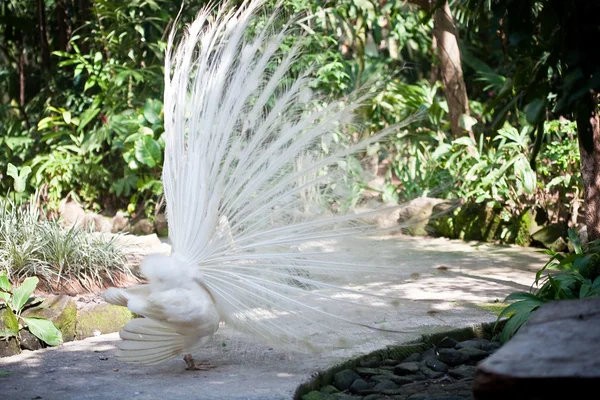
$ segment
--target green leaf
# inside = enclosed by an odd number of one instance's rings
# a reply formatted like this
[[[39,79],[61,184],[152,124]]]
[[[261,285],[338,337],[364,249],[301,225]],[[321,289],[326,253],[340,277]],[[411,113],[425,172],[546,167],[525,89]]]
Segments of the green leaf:
[[[27,324],[29,331],[41,340],[51,346],[56,346],[62,343],[62,335],[61,333],[52,322],[46,319],[40,318],[22,317],[23,321]]]
[[[12,287],[9,280],[7,275],[3,274],[0,274],[0,290],[7,291],[11,291]]]
[[[535,125],[539,120],[542,114],[545,109],[545,101],[542,97],[534,100],[525,107],[526,117],[526,121],[531,125]]]
[[[21,285],[14,290],[13,295],[13,307],[16,313],[19,313],[26,302],[33,293],[39,281],[38,277],[30,277],[25,279]]]
[[[31,168],[28,166],[22,167],[20,173],[18,170],[13,164],[9,163],[7,167],[7,175],[12,176],[14,181],[13,186],[15,191],[19,193],[24,192],[26,185],[26,180],[28,176],[31,172]]]
[[[18,336],[19,330],[19,325],[18,320],[15,314],[11,308],[9,307],[4,309],[2,317],[2,322],[5,328],[0,335],[3,336]]]
[[[64,120],[66,124],[70,124],[71,122],[71,112],[67,110],[62,113],[63,120]]]
[[[160,162],[161,156],[161,149],[159,143],[150,136],[146,135],[138,139],[135,143],[135,155],[137,160],[142,163],[150,167],[154,167]]]

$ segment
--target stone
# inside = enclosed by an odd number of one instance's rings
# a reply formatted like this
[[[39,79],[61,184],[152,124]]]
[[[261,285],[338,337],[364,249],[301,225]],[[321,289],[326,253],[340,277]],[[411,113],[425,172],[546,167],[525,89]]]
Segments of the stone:
[[[415,373],[419,371],[420,367],[418,362],[405,362],[395,366],[394,370],[394,374],[400,376],[407,375]]]
[[[489,356],[490,353],[484,350],[473,348],[463,348],[458,350],[458,351],[466,356],[472,361],[479,361]]]
[[[38,350],[42,348],[42,344],[40,340],[34,335],[26,329],[22,329],[20,332],[20,345],[22,349],[33,351]]]
[[[432,370],[438,372],[442,372],[444,373],[448,371],[448,365],[447,365],[443,362],[439,360],[433,359],[428,359],[424,361],[425,365]]]
[[[386,381],[382,381],[376,384],[373,388],[373,389],[382,392],[380,391],[389,390],[393,390],[398,389],[399,386],[397,384],[390,380]]]
[[[477,339],[472,339],[459,342],[455,347],[456,349],[471,348],[478,349],[482,349],[482,345],[483,346],[489,342],[483,339],[475,338]]]
[[[348,390],[352,393],[359,393],[370,388],[370,386],[368,382],[361,378],[358,378],[353,381]]]
[[[75,226],[80,227],[84,226],[86,214],[82,206],[74,200],[65,198],[59,202],[59,210],[60,220],[61,226],[66,227],[70,227]]]
[[[449,337],[445,337],[435,346],[440,349],[443,348],[454,348],[458,342],[458,341],[454,339]]]
[[[469,359],[469,356],[453,348],[442,348],[438,350],[438,359],[449,366],[455,366],[466,363]]]
[[[564,223],[554,223],[556,224],[551,224],[543,228],[536,232],[532,235],[532,239],[547,248],[558,252],[563,251],[567,248],[567,244],[564,238],[568,237],[567,236],[567,225]]]
[[[431,360],[429,359],[437,360],[437,353],[436,349],[432,348],[429,348],[422,353],[421,357],[422,361]]]
[[[376,368],[380,366],[381,365],[383,365],[377,357],[370,357],[366,359],[364,359],[359,361],[359,365],[360,367],[371,368]],[[392,364],[392,366],[394,365],[396,364]]]
[[[397,221],[402,228],[403,233],[413,236],[426,236],[430,234],[426,228],[433,213],[433,208],[442,203],[447,203],[447,201],[440,199],[423,197],[419,197],[409,202],[407,205],[400,209]]]
[[[98,214],[92,213],[86,213],[84,221],[84,226],[89,229],[95,232],[101,232],[110,233],[112,229],[112,224],[110,220],[106,217]]]
[[[386,369],[378,368],[372,368],[358,367],[354,369],[359,375],[363,376],[368,377],[376,375],[381,375],[392,374],[392,371]]]
[[[165,214],[159,214],[155,216],[154,227],[156,234],[160,237],[168,237],[168,224],[167,219]]]
[[[317,391],[312,391],[302,396],[302,400],[331,400],[336,398],[331,395]]]
[[[443,376],[444,376],[444,372],[439,371],[435,371],[427,367],[422,367],[421,366],[420,371],[426,378],[431,379],[437,379]]]
[[[126,215],[126,214],[120,211],[118,211],[112,219],[112,223],[111,232],[113,233],[128,232],[130,229],[129,220]]]
[[[404,362],[418,362],[422,360],[422,356],[421,353],[413,353],[407,357],[402,361]]]
[[[8,357],[22,353],[18,342],[15,337],[11,337],[6,340],[0,340],[0,357]]]
[[[149,219],[143,218],[136,222],[131,228],[131,233],[135,235],[149,235],[153,233],[154,233],[154,225]]]
[[[546,399],[583,398],[596,391],[600,382],[600,303],[600,297],[580,300],[563,300],[544,304],[532,314],[527,324],[523,325],[513,338],[492,355],[478,365],[473,382],[473,392],[477,400],[517,398],[522,399],[530,399],[541,398]]]
[[[128,309],[124,307],[102,303],[100,304],[87,306],[79,310],[77,316],[76,337],[78,340],[90,337],[97,336],[98,332],[101,334],[116,332],[120,330],[123,326],[133,318],[133,314]]]
[[[449,370],[448,375],[456,379],[462,379],[471,378],[474,376],[476,368],[475,366],[465,365],[461,365],[453,369]]]
[[[44,318],[50,320],[61,333],[64,341],[73,341],[76,336],[77,312],[77,306],[75,301],[72,297],[65,295],[50,295],[39,305],[26,310],[21,314],[25,317],[31,317]]]
[[[361,377],[354,371],[350,369],[345,369],[334,374],[333,384],[338,390],[343,391],[348,390],[352,384],[355,380]]]
[[[326,385],[320,389],[320,392],[328,394],[336,393],[340,391],[332,385]]]

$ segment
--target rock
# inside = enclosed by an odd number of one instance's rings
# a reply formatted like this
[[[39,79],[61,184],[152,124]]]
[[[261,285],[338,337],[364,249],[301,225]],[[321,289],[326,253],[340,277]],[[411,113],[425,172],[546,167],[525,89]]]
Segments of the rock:
[[[397,221],[402,228],[403,233],[414,236],[427,236],[429,233],[426,228],[433,213],[434,207],[435,207],[443,203],[448,203],[448,201],[441,199],[423,197],[419,197],[409,202],[407,205],[400,209]]]
[[[432,370],[438,372],[442,372],[444,373],[448,371],[448,365],[447,365],[443,362],[439,360],[433,359],[428,359],[424,361],[425,365]]]
[[[376,384],[372,389],[381,392],[385,390],[393,390],[398,389],[399,386],[397,384],[390,380],[386,381],[382,381]]]
[[[317,391],[312,391],[302,396],[302,400],[331,400],[336,398],[331,395]]]
[[[532,235],[532,239],[537,242],[541,244],[545,247],[551,250],[559,252],[567,249],[567,244],[564,238],[568,237],[567,236],[567,227],[565,223],[556,223],[547,226],[541,229]]]
[[[469,356],[463,353],[458,350],[451,348],[443,348],[438,350],[438,359],[449,366],[455,366],[466,363],[469,359]]]
[[[159,237],[168,237],[168,224],[167,219],[165,214],[157,214],[154,223],[154,227],[155,231]]]
[[[472,361],[479,361],[487,357],[490,353],[486,351],[480,349],[472,348],[463,348],[458,350],[458,351],[466,356]]]
[[[600,307],[600,297],[580,300],[565,300],[546,303],[533,313],[527,323],[521,327],[514,337],[488,358],[478,365],[473,382],[473,393],[478,400],[519,398],[520,399],[573,399],[584,398],[597,389],[600,382]]]
[[[326,385],[320,389],[320,392],[328,394],[336,393],[340,391],[332,385]]]
[[[445,337],[438,343],[436,347],[439,348],[454,348],[458,342],[458,341],[454,339],[449,337]]]
[[[26,329],[22,329],[20,332],[20,345],[22,349],[33,351],[38,350],[42,348],[42,344],[40,340],[34,335]]]
[[[352,384],[350,385],[349,390],[352,393],[359,393],[367,389],[369,389],[370,386],[368,382],[361,378],[359,378],[354,380]]]
[[[463,365],[461,365],[453,369],[449,370],[448,374],[452,377],[456,379],[460,379],[471,378],[474,376],[476,368],[475,366]]]
[[[475,338],[477,339],[473,339],[462,341],[456,344],[455,348],[457,349],[470,348],[478,349],[482,349],[482,345],[483,346],[489,342],[483,339]]]
[[[19,354],[21,353],[21,350],[17,340],[15,337],[11,337],[6,340],[0,340],[0,357],[7,357]]]
[[[133,315],[127,308],[103,303],[96,305],[91,305],[80,309],[77,316],[76,337],[79,340],[89,337],[96,336],[98,331],[102,334],[119,331],[126,323],[132,319]]]
[[[420,369],[420,371],[426,378],[431,379],[436,379],[441,377],[444,376],[444,372],[439,371],[435,371],[427,367],[423,366]]]
[[[22,313],[24,317],[35,317],[49,319],[61,333],[65,342],[74,340],[76,336],[77,312],[77,306],[75,301],[72,297],[65,295],[49,295],[40,305],[26,310]]]
[[[368,377],[376,375],[383,375],[392,374],[392,371],[386,369],[376,368],[370,368],[358,367],[354,370],[360,375],[366,377]]]
[[[333,384],[338,390],[343,391],[348,390],[352,384],[355,380],[361,377],[354,371],[350,369],[346,369],[336,373],[334,376]]]
[[[128,232],[130,229],[129,220],[124,212],[118,211],[112,219],[112,223],[111,232],[113,233]]]
[[[131,233],[135,235],[149,235],[153,233],[154,233],[154,224],[148,219],[143,218],[145,219],[141,219],[134,224],[131,228]]]
[[[59,202],[59,210],[60,220],[61,226],[65,227],[69,227],[76,226],[80,227],[84,225],[85,221],[86,214],[82,206],[74,200],[65,198]]]
[[[489,352],[493,352],[497,350],[501,347],[501,344],[497,342],[488,342],[490,343],[485,344],[487,343],[482,344],[481,349],[482,350]]]
[[[95,232],[103,232],[110,233],[112,229],[112,224],[110,220],[106,217],[98,214],[92,213],[88,213],[85,217],[84,224],[85,228],[91,230]]]
[[[435,348],[429,348],[422,353],[421,357],[422,361],[431,360],[429,359],[436,360],[437,360],[437,352]]]
[[[407,357],[402,361],[404,362],[418,362],[422,360],[422,356],[421,353],[413,353]]]
[[[343,393],[335,393],[331,395],[333,399],[338,400],[360,400],[363,398],[360,396],[355,396]]]
[[[405,362],[395,366],[394,371],[393,371],[395,375],[403,376],[406,375],[413,374],[419,371],[420,367],[418,362]]]
[[[384,364],[376,357],[369,357],[371,358],[364,359],[359,361],[359,365],[360,367],[371,368],[375,368]],[[392,366],[394,365],[396,364],[392,364]]]

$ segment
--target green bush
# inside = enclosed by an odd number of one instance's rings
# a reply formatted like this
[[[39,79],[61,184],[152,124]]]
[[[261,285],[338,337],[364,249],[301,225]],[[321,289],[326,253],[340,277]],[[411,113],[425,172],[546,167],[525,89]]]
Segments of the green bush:
[[[63,229],[57,221],[40,219],[40,215],[33,206],[18,206],[8,201],[0,200],[0,263],[2,270],[13,282],[21,282],[27,277],[38,276],[49,284],[61,284],[61,280],[74,279],[90,291],[94,286],[102,286],[107,281],[115,284],[116,274],[132,276],[126,257],[117,244],[117,237],[107,238],[101,235],[86,231],[74,226],[68,229]]]
[[[595,297],[600,296],[600,240],[593,241],[582,247],[579,239],[573,230],[569,230],[569,236],[574,252],[569,254],[560,253],[549,250],[544,252],[552,257],[544,267],[537,272],[535,281],[529,293],[523,292],[515,292],[506,297],[505,302],[514,301],[501,312],[498,319],[508,316],[508,320],[502,331],[500,338],[502,342],[509,340],[540,306],[549,301]]]

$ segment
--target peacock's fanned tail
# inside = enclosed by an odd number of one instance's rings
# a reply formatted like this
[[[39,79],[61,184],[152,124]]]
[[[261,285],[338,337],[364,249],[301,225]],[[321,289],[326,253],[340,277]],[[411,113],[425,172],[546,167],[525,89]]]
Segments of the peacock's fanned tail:
[[[345,206],[349,196],[348,185],[355,180],[349,170],[349,157],[396,130],[391,128],[359,141],[345,140],[353,131],[353,117],[365,98],[359,92],[348,97],[354,101],[324,103],[316,101],[311,90],[311,73],[293,75],[290,70],[303,54],[297,46],[282,52],[283,44],[293,28],[293,22],[280,29],[278,12],[264,16],[261,0],[252,0],[235,9],[227,4],[215,10],[208,8],[201,12],[176,45],[175,34],[170,35],[165,64],[164,118],[166,143],[163,178],[170,235],[174,251],[180,259],[197,268],[205,286],[214,298],[220,317],[232,326],[271,341],[310,348],[319,347],[318,332],[336,330],[343,332],[346,325],[365,330],[364,338],[373,337],[373,330],[385,328],[368,313],[373,302],[396,304],[378,291],[350,286],[355,280],[392,271],[373,264],[372,257],[383,250],[376,240],[361,239],[378,229],[367,222],[367,216]],[[343,315],[339,309],[358,310],[364,305],[364,315]],[[332,346],[350,345],[342,335]],[[346,302],[353,307],[339,307]]]

